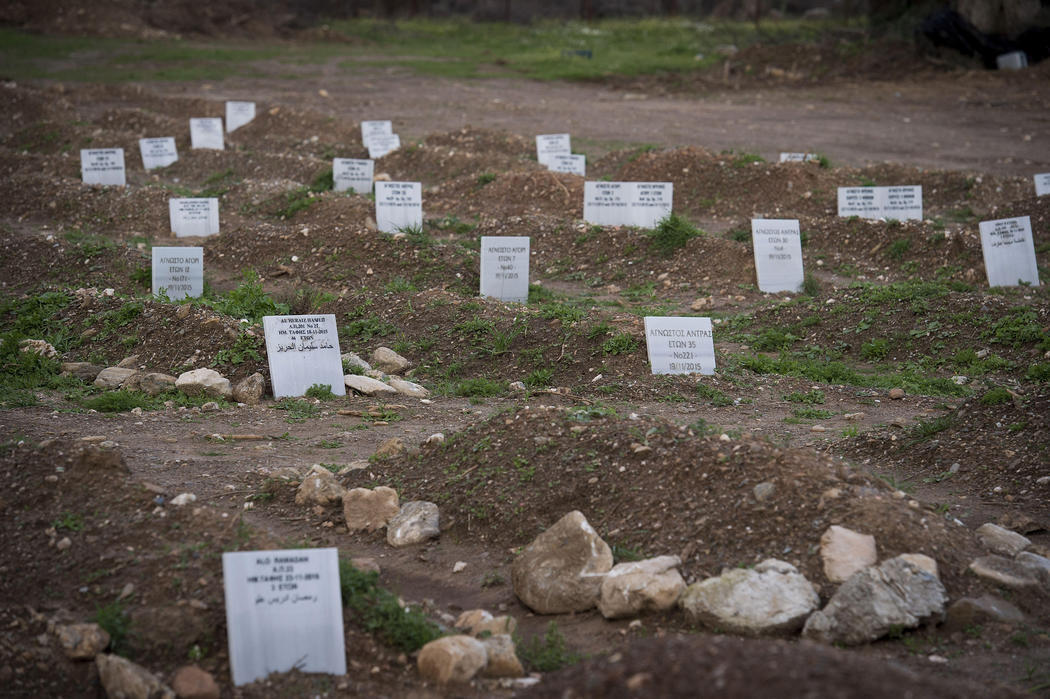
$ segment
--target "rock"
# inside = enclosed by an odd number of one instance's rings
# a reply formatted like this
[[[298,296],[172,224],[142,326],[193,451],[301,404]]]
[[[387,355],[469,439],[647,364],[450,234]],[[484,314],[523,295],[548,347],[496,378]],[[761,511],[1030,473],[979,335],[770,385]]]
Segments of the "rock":
[[[344,382],[347,387],[357,392],[367,396],[382,395],[396,395],[398,391],[391,386],[381,381],[367,376],[349,374],[344,376]]]
[[[365,372],[370,371],[373,367],[355,353],[351,352],[341,354],[341,359],[343,366],[354,366],[359,368]]]
[[[210,412],[217,411],[221,408],[218,403],[214,401],[210,401],[200,406],[201,412]]]
[[[214,370],[206,368],[201,368],[182,373],[176,380],[175,385],[177,389],[186,394],[192,396],[206,395],[215,398],[229,398],[232,394],[232,387],[230,381]]]
[[[55,548],[60,551],[68,550],[72,545],[72,540],[68,537],[64,537],[55,543]]]
[[[515,560],[512,566],[512,582],[515,593],[523,603],[537,613],[549,614],[585,611],[597,606],[602,581],[613,565],[612,552],[579,511],[572,511],[564,516],[550,528],[534,539]]]
[[[314,464],[301,482],[296,493],[295,502],[299,505],[319,505],[324,506],[337,501],[341,501],[346,493],[346,489],[338,481],[335,475],[326,468],[318,464]]]
[[[140,391],[155,397],[173,388],[177,379],[173,376],[158,372],[137,372],[124,381],[123,385],[124,389]]]
[[[86,362],[66,362],[61,364],[61,373],[71,375],[85,382],[93,382],[105,367]]]
[[[116,367],[107,367],[100,372],[93,381],[93,385],[97,387],[109,390],[120,388],[127,379],[138,372],[134,369]]]
[[[45,358],[54,358],[58,356],[56,349],[48,342],[44,340],[32,339],[24,339],[19,342],[19,346],[22,352],[35,354]]]
[[[833,525],[824,532],[821,538],[820,550],[825,574],[829,581],[836,583],[843,583],[858,571],[877,562],[876,542],[873,536],[859,533],[844,527]]]
[[[237,402],[249,405],[255,405],[260,401],[265,391],[265,379],[261,373],[256,372],[238,382],[232,389],[232,399]]]
[[[465,561],[458,561],[453,565],[452,572],[455,573],[459,573],[466,569],[468,565]]]
[[[422,399],[430,397],[430,392],[424,387],[418,384],[393,376],[389,377],[389,385],[401,394],[409,397]]]
[[[955,375],[950,378],[952,382],[958,385],[965,385],[969,380],[967,376],[963,375]]]
[[[922,570],[939,579],[939,574],[938,565],[935,559],[923,554],[908,553],[898,555],[898,557],[914,565]]]
[[[439,510],[436,504],[424,501],[412,501],[402,505],[399,512],[387,523],[387,543],[395,547],[402,547],[420,543],[436,537],[440,535],[439,520]]]
[[[1037,571],[1026,565],[998,555],[987,555],[974,560],[969,566],[969,570],[979,577],[989,582],[1011,589],[1037,588],[1040,584],[1039,577]]]
[[[484,644],[471,636],[463,635],[441,637],[428,643],[420,650],[417,662],[420,673],[425,679],[439,684],[462,683],[470,681],[487,663],[487,652]]]
[[[348,531],[375,531],[387,525],[390,519],[396,516],[400,511],[398,494],[394,489],[384,486],[379,486],[374,489],[354,488],[346,492],[343,497],[343,511]]]
[[[196,666],[190,665],[180,667],[175,671],[172,681],[172,688],[180,699],[220,699],[220,690],[213,676],[208,672]]]
[[[127,357],[118,362],[117,366],[123,368],[137,368],[139,361],[139,355],[135,354]]]
[[[673,608],[685,587],[685,582],[676,568],[682,563],[679,557],[666,555],[646,560],[616,564],[606,575],[601,584],[598,608],[604,617],[610,619],[634,616],[647,611],[661,611]]]
[[[527,386],[521,381],[514,381],[509,384],[508,388],[512,391],[522,393],[527,391]]]
[[[381,459],[395,456],[401,453],[405,450],[404,442],[399,438],[395,437],[386,440],[380,444],[375,453],[374,456]]]
[[[906,394],[904,390],[900,388],[894,388],[889,391],[888,396],[891,399],[895,400],[899,400],[904,398]]]
[[[445,435],[439,432],[431,435],[423,442],[426,444],[439,445],[444,443],[445,439]]]
[[[64,652],[68,658],[75,660],[92,659],[106,648],[110,641],[110,635],[96,623],[75,623],[77,624],[62,625],[55,627],[55,633]]]
[[[1031,545],[1031,541],[1022,535],[993,523],[986,523],[977,528],[976,533],[984,546],[994,553],[1009,557],[1015,557]]]
[[[99,674],[99,678],[107,696],[111,699],[177,699],[174,691],[165,685],[155,676],[144,668],[118,655],[100,654],[95,659]]]
[[[400,374],[411,366],[411,363],[405,358],[389,348],[383,347],[379,347],[372,353],[372,363],[375,368],[388,374]]]
[[[179,507],[195,502],[198,497],[194,494],[189,492],[185,492],[177,495],[171,499],[170,504]]]
[[[516,653],[514,642],[509,634],[496,634],[480,639],[485,648],[487,659],[487,663],[481,673],[483,676],[496,678],[509,677],[513,678],[525,676],[524,669]]]
[[[463,630],[474,637],[486,633],[493,635],[504,634],[513,634],[517,627],[517,622],[515,618],[506,615],[495,617],[489,612],[483,609],[477,609],[462,612],[454,624],[455,628]]]
[[[1045,557],[1031,552],[1026,551],[1016,555],[1015,561],[1037,572],[1037,574],[1041,575],[1048,581],[1050,581],[1050,559]]]
[[[374,558],[368,557],[355,557],[350,559],[350,562],[353,567],[360,571],[377,573],[377,575],[382,572],[378,563]]]
[[[775,493],[775,485],[771,482],[764,482],[756,485],[753,490],[753,494],[757,502],[763,502],[769,499]]]
[[[816,612],[808,619],[803,630],[803,637],[824,642],[854,645],[878,639],[895,629],[918,627],[922,622],[942,616],[947,598],[946,590],[937,578],[899,556],[875,566],[865,567],[840,586],[824,609]]]
[[[817,424],[810,427],[810,432],[821,433],[826,431],[826,428],[822,425]]]
[[[946,631],[959,631],[979,624],[991,622],[996,623],[1017,624],[1025,621],[1025,615],[1013,604],[992,595],[984,595],[978,598],[961,598],[948,607],[944,625]]]
[[[678,603],[691,618],[710,627],[747,635],[759,635],[793,633],[803,626],[808,616],[820,606],[819,597],[812,584],[791,565],[776,559],[767,559],[752,569],[733,569],[689,586],[682,595]]]

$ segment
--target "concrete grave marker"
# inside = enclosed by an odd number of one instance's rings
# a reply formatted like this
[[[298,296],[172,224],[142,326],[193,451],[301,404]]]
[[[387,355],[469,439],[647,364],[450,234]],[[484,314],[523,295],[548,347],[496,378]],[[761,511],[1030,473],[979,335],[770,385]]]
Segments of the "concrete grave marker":
[[[358,159],[337,158],[333,159],[333,190],[339,192],[352,190],[356,194],[369,194],[373,191],[374,161],[370,159]]]
[[[1050,173],[1043,173],[1034,175],[1035,188],[1037,196],[1044,196],[1050,194]]]
[[[365,147],[369,146],[371,138],[394,135],[392,128],[392,122],[388,120],[374,120],[370,121],[361,121],[361,134],[362,142]]]
[[[570,135],[566,133],[556,134],[537,135],[535,138],[536,142],[537,158],[539,163],[549,167],[550,163],[550,157],[557,154],[572,155],[570,140]]]
[[[809,162],[819,160],[819,156],[817,154],[796,152],[781,152],[779,155],[779,163],[794,162]]]
[[[646,316],[644,321],[647,348],[652,374],[685,374],[690,373],[713,374],[715,369],[715,360],[711,319],[707,317],[658,317]]]
[[[190,118],[191,148],[196,149],[207,149],[224,150],[223,124],[221,118]]]
[[[922,186],[892,186],[883,188],[882,201],[883,210],[882,217],[887,219],[906,220],[923,220]]]
[[[634,182],[633,187],[633,193],[630,201],[632,225],[642,228],[650,229],[655,228],[658,222],[669,215],[672,211],[673,193],[673,182]]]
[[[555,154],[548,157],[547,168],[552,171],[585,176],[586,172],[586,156],[582,155],[564,154]]]
[[[126,175],[124,157],[124,152],[122,148],[114,148],[112,149],[84,149],[80,150],[81,162],[82,180],[84,184],[126,186]]]
[[[773,219],[751,219],[753,245],[759,289],[766,293],[775,293],[783,291],[797,292],[802,288],[804,277],[799,220]]]
[[[597,225],[631,225],[631,212],[630,205],[633,192],[632,183],[618,182],[597,182],[587,181],[584,187],[584,206],[583,217],[586,222]]]
[[[530,238],[526,236],[483,236],[481,240],[480,295],[505,301],[524,303],[528,300],[530,248]]]
[[[169,209],[170,227],[177,237],[201,236],[205,237],[219,233],[219,215],[218,198],[174,198],[169,200]]]
[[[152,293],[158,296],[162,288],[171,301],[176,301],[186,297],[200,297],[203,292],[203,247],[152,247]]]
[[[373,136],[367,144],[369,158],[373,160],[380,158],[400,148],[401,144],[399,136],[396,133],[391,135]]]
[[[346,674],[346,666],[338,558],[337,548],[225,552],[222,558],[229,655],[233,684],[240,686],[265,677],[273,672],[286,672],[294,668],[306,673]]]
[[[1036,285],[1040,283],[1034,248],[1030,217],[1022,217],[985,221],[979,223],[983,254],[989,286],[1016,286],[1023,282]]]
[[[890,187],[838,187],[838,216],[843,217],[856,216],[871,219],[922,220],[922,186],[894,186]]]
[[[145,138],[139,140],[140,150],[144,169],[149,170],[166,167],[172,164],[178,160],[178,156],[175,139],[171,136],[161,138]]]
[[[857,216],[861,218],[878,218],[881,214],[881,206],[876,187],[839,187],[837,191],[838,205],[838,217],[844,217]]]
[[[399,182],[377,181],[375,185],[376,218],[378,230],[389,233],[397,232],[406,228],[423,226],[421,184],[417,182]]]
[[[228,101],[225,103],[226,125],[227,132],[232,132],[241,127],[251,122],[256,117],[256,106],[255,102],[245,101]]]
[[[264,316],[263,323],[267,356],[274,398],[303,396],[308,388],[315,384],[329,385],[335,395],[345,395],[345,388],[335,315],[331,314],[307,315]]]

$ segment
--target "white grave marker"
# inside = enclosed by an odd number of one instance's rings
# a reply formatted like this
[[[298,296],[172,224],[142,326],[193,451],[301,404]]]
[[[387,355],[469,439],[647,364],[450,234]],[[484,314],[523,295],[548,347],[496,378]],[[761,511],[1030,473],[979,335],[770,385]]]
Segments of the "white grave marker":
[[[1050,173],[1043,173],[1034,175],[1035,187],[1037,196],[1044,196],[1050,194]]]
[[[586,222],[597,225],[607,225],[611,226],[631,224],[631,210],[630,205],[633,192],[632,183],[616,182],[597,182],[587,181],[584,187],[584,206],[583,217]]]
[[[564,133],[562,134],[553,134],[539,135],[535,136],[537,153],[537,160],[541,164],[549,167],[550,156],[561,154],[568,155],[572,154],[569,134]]]
[[[329,385],[334,395],[345,396],[345,389],[335,316],[331,314],[283,316],[264,316],[263,324],[268,363],[270,370],[272,390],[275,398],[303,396],[308,388],[316,384]]]
[[[882,195],[883,218],[902,221],[907,220],[923,220],[922,186],[892,186],[878,189],[883,190]]]
[[[222,558],[229,655],[233,684],[240,686],[265,677],[273,672],[286,672],[294,668],[306,673],[323,673],[342,675],[346,673],[344,634],[337,548],[236,552],[224,553]]]
[[[893,186],[891,187],[838,187],[838,216],[843,217],[855,216],[870,219],[922,220],[922,186]]]
[[[217,198],[174,198],[169,200],[169,216],[171,229],[177,237],[203,236],[209,236],[219,233],[219,215]]]
[[[160,138],[145,138],[139,140],[140,150],[144,169],[149,170],[166,167],[172,164],[178,160],[178,156],[175,139],[171,137],[164,137]]]
[[[990,286],[1018,286],[1021,282],[1040,285],[1033,240],[1030,217],[1029,216],[980,222],[979,226],[986,272]]]
[[[243,101],[229,101],[225,102],[226,123],[227,132],[232,132],[241,127],[251,122],[256,117],[256,106],[255,102]]]
[[[562,154],[555,154],[548,157],[547,168],[552,171],[578,175],[581,176],[586,176],[586,156],[582,155]]]
[[[169,299],[176,301],[186,297],[200,297],[203,292],[203,247],[152,247],[152,293],[157,296],[163,288]]]
[[[125,186],[126,182],[125,172],[124,153],[123,148],[114,148],[112,149],[82,149],[80,153],[81,159],[82,181],[86,184]]]
[[[528,297],[530,249],[530,238],[526,236],[483,236],[481,240],[480,295],[510,302],[527,303]]]
[[[376,219],[378,231],[393,233],[411,227],[422,226],[423,221],[421,187],[421,182],[399,182],[377,181],[375,185]]]
[[[373,191],[374,161],[370,159],[357,159],[335,158],[333,162],[333,190],[339,192],[351,190],[358,194],[369,194]]]
[[[669,215],[672,210],[673,194],[673,182],[633,182],[633,194],[630,201],[632,225],[642,228],[650,229],[655,228],[658,222]]]
[[[375,120],[371,121],[361,121],[361,136],[363,145],[367,147],[369,146],[371,138],[394,135],[392,128],[392,122],[388,120]]]
[[[401,144],[399,136],[396,133],[391,135],[372,136],[367,145],[369,158],[373,160],[380,158],[400,148]]]
[[[190,118],[191,148],[196,149],[209,149],[224,150],[223,127],[222,118]]]
[[[817,161],[820,157],[816,154],[810,153],[788,152],[781,152],[779,155],[779,163],[794,162],[806,162]]]
[[[799,220],[773,219],[751,219],[753,247],[759,289],[766,293],[775,293],[783,291],[797,292],[802,288],[804,277]]]
[[[652,374],[683,374],[690,373],[713,374],[715,369],[715,360],[711,319],[707,317],[658,317],[646,316],[644,320],[647,348]]]

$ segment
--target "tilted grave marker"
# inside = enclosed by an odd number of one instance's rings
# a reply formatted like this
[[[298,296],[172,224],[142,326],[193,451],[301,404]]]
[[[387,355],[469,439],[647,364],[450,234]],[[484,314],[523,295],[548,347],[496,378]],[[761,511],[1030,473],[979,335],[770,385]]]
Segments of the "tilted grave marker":
[[[352,190],[356,194],[369,194],[373,191],[374,161],[370,159],[358,159],[336,158],[333,161],[333,190],[339,192]]]
[[[225,104],[226,124],[227,132],[232,132],[241,127],[251,122],[256,117],[256,106],[255,102],[245,101],[227,101]]]
[[[84,184],[92,184],[114,186],[126,186],[126,174],[124,158],[124,152],[122,148],[113,148],[111,149],[84,149],[80,150],[82,179]]]
[[[162,137],[160,138],[145,138],[139,140],[140,150],[144,169],[149,170],[166,167],[177,161],[178,157],[176,143],[174,137]]]
[[[190,118],[191,149],[207,149],[224,150],[223,122],[222,118]]]
[[[1050,173],[1043,173],[1034,175],[1035,188],[1037,196],[1044,196],[1050,194]]]
[[[361,136],[363,145],[367,148],[372,138],[395,135],[392,129],[392,122],[388,120],[361,121]]]
[[[528,298],[530,250],[530,238],[526,236],[483,236],[481,240],[480,295],[504,301],[526,303]]]
[[[203,294],[203,247],[152,247],[152,294],[159,295],[162,289],[170,300],[176,301],[186,297],[197,298]]]
[[[751,224],[754,256],[759,289],[766,293],[775,293],[783,291],[801,291],[804,279],[799,220],[775,219],[752,219]]]
[[[396,133],[391,135],[373,136],[367,145],[369,158],[373,160],[378,159],[400,148],[401,144],[399,136]]]
[[[1017,286],[1023,283],[1036,285],[1040,283],[1032,233],[1030,216],[1019,217],[980,222],[979,226],[984,260],[990,287],[1003,286]]]
[[[261,679],[274,672],[287,672],[294,668],[306,673],[346,674],[346,664],[338,556],[336,548],[231,552],[223,554],[222,561],[230,668],[234,685],[239,686]]]
[[[177,237],[201,236],[205,237],[219,233],[219,210],[217,198],[174,198],[169,200],[169,216],[171,229]]]
[[[673,194],[673,182],[634,182],[633,187],[633,192],[630,202],[632,225],[642,228],[650,229],[655,228],[659,221],[666,217],[672,212]]]
[[[707,317],[660,317],[646,316],[644,321],[647,348],[652,374],[676,374],[699,373],[709,375],[715,372],[715,360],[711,319]]]
[[[582,176],[586,176],[586,156],[582,155],[564,154],[555,154],[548,157],[548,169],[552,171]]]
[[[421,189],[421,182],[399,182],[377,181],[375,185],[376,219],[378,231],[393,233],[409,228],[422,226],[423,221]]]
[[[316,384],[329,385],[334,395],[346,395],[335,315],[331,314],[307,315],[264,316],[263,323],[268,364],[270,369],[271,385],[275,398],[303,396],[308,388]]]
[[[838,187],[838,217],[856,216],[869,219],[922,220],[922,186],[890,186],[886,187]]]
[[[565,155],[572,155],[570,139],[570,135],[566,133],[554,134],[537,135],[535,138],[536,142],[537,160],[541,164],[549,167],[551,156],[560,154]]]

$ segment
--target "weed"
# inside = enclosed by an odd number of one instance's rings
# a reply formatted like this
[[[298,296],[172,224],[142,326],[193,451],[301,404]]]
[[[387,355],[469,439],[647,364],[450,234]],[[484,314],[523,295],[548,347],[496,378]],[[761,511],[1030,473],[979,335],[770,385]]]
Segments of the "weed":
[[[826,399],[824,392],[818,389],[813,389],[807,392],[794,392],[784,395],[783,398],[790,402],[806,404],[824,404]]]
[[[537,369],[532,372],[524,379],[524,383],[530,388],[542,388],[552,385],[553,374],[553,370],[548,368]]]
[[[629,333],[625,332],[621,332],[607,339],[602,345],[602,350],[604,355],[616,355],[633,353],[637,349],[639,342]]]
[[[487,172],[479,174],[476,181],[478,188],[480,188],[492,182],[496,179],[496,174],[494,173]]]
[[[456,396],[469,397],[489,397],[501,395],[505,393],[507,388],[506,382],[493,380],[482,377],[471,379],[465,379],[458,382],[455,386],[454,392]]]
[[[84,530],[84,525],[83,518],[78,514],[67,511],[64,511],[60,517],[52,522],[52,527],[57,530],[63,529],[74,532],[78,532]]]
[[[309,188],[311,192],[318,193],[334,189],[334,174],[332,168],[328,168],[316,176],[312,182]]]
[[[616,563],[636,561],[642,560],[645,556],[639,550],[617,543],[613,543],[611,547],[611,552]]]
[[[313,192],[307,187],[300,187],[290,192],[285,193],[285,206],[273,212],[275,216],[281,219],[288,219],[294,217],[297,213],[306,209],[319,201],[319,198],[315,197]]]
[[[875,361],[883,360],[888,356],[889,350],[889,340],[882,338],[876,338],[862,345],[860,351],[860,356],[865,359]]]
[[[606,321],[602,321],[595,324],[587,331],[587,339],[593,341],[599,340],[605,338],[612,330],[611,326]]]
[[[293,303],[296,312],[308,313],[315,313],[325,304],[330,303],[338,298],[336,294],[317,289],[307,288],[297,290]]]
[[[415,652],[427,643],[438,638],[442,635],[439,627],[430,621],[418,610],[408,606],[402,607],[396,595],[378,585],[378,572],[359,570],[345,560],[340,560],[340,585],[342,600],[345,607],[353,611],[365,630],[376,635],[384,642],[406,653]]]
[[[911,246],[911,242],[910,239],[904,238],[895,239],[888,249],[888,253],[890,257],[898,261],[902,259],[909,250]]]
[[[483,576],[480,584],[482,588],[497,587],[505,584],[505,579],[498,571],[488,571]]]
[[[290,307],[286,304],[277,302],[265,292],[254,270],[249,269],[244,272],[242,283],[224,296],[210,299],[201,299],[201,303],[210,307],[221,313],[237,318],[247,319],[251,323],[260,323],[263,316],[272,315],[284,315],[290,313]]]
[[[535,671],[546,673],[555,671],[579,661],[581,657],[567,648],[564,638],[557,626],[556,622],[551,620],[543,637],[535,636],[527,641],[519,637],[515,639],[518,656],[527,667]]]
[[[750,345],[757,351],[776,351],[785,349],[800,338],[790,333],[777,328],[769,328],[762,332]]]
[[[746,229],[735,229],[727,232],[726,235],[729,239],[742,243],[750,245],[752,241],[752,235],[750,230]]]
[[[242,331],[231,348],[223,349],[216,353],[214,365],[237,365],[249,360],[257,362],[263,360],[258,350],[262,347],[262,339],[254,335],[250,335],[246,332]]]
[[[342,447],[343,443],[337,440],[321,440],[317,443],[319,448],[328,449],[337,449]]]
[[[854,424],[850,425],[843,429],[842,433],[843,437],[848,438],[855,437],[859,435],[859,429],[858,425]]]
[[[419,289],[411,282],[400,276],[397,276],[384,286],[384,290],[389,293],[414,293]]]
[[[991,341],[1013,347],[1020,347],[1026,344],[1044,342],[1050,350],[1050,334],[1044,333],[1036,313],[1027,307],[1014,308],[1009,314],[999,319],[985,335],[991,337]]]
[[[353,319],[339,329],[341,339],[357,338],[366,341],[374,337],[383,337],[396,333],[397,327],[375,316]]]
[[[1009,391],[1002,387],[996,387],[987,391],[980,397],[979,402],[985,405],[999,405],[1011,402],[1012,397]]]
[[[1031,365],[1030,365],[1026,373],[1026,379],[1043,383],[1050,382],[1050,363],[1036,363]]]
[[[319,399],[317,400],[326,401],[334,400],[338,397],[333,392],[331,386],[326,384],[316,383],[307,388],[304,393],[305,397]]]
[[[792,414],[799,419],[810,419],[825,420],[833,417],[835,413],[832,411],[816,408],[803,407],[801,408],[797,408],[792,411]]]
[[[589,422],[594,419],[610,417],[617,417],[617,412],[612,407],[606,406],[599,403],[591,406],[578,406],[568,409],[565,414],[566,419],[579,422]]]
[[[146,410],[155,408],[155,400],[146,394],[132,391],[120,390],[112,390],[84,400],[80,403],[85,409],[92,409],[102,413],[115,412],[126,412],[138,407]]]
[[[291,424],[300,423],[320,415],[320,408],[312,402],[300,399],[286,397],[277,402],[273,407],[278,410],[286,411],[285,421]]]
[[[811,297],[815,297],[819,295],[821,290],[821,284],[812,274],[807,272],[804,276],[803,286],[802,290],[804,294]]]
[[[650,245],[663,255],[669,256],[679,249],[685,246],[690,239],[704,234],[687,220],[675,214],[671,213],[657,223],[656,228],[648,232]]]
[[[124,601],[116,600],[108,604],[96,607],[92,620],[110,635],[109,649],[114,653],[120,655],[128,656],[128,639],[130,628],[130,619],[124,607]]]
[[[707,401],[711,405],[715,407],[723,407],[733,404],[733,399],[720,390],[713,387],[702,384],[697,384],[697,393],[700,399]]]
[[[584,318],[586,314],[582,309],[565,303],[552,302],[542,304],[540,311],[543,318],[548,320],[557,319],[561,321],[564,325],[571,325]]]
[[[913,439],[920,440],[926,439],[938,433],[947,429],[952,425],[953,419],[952,414],[946,414],[930,420],[919,420],[916,425],[912,427],[911,432]]]

